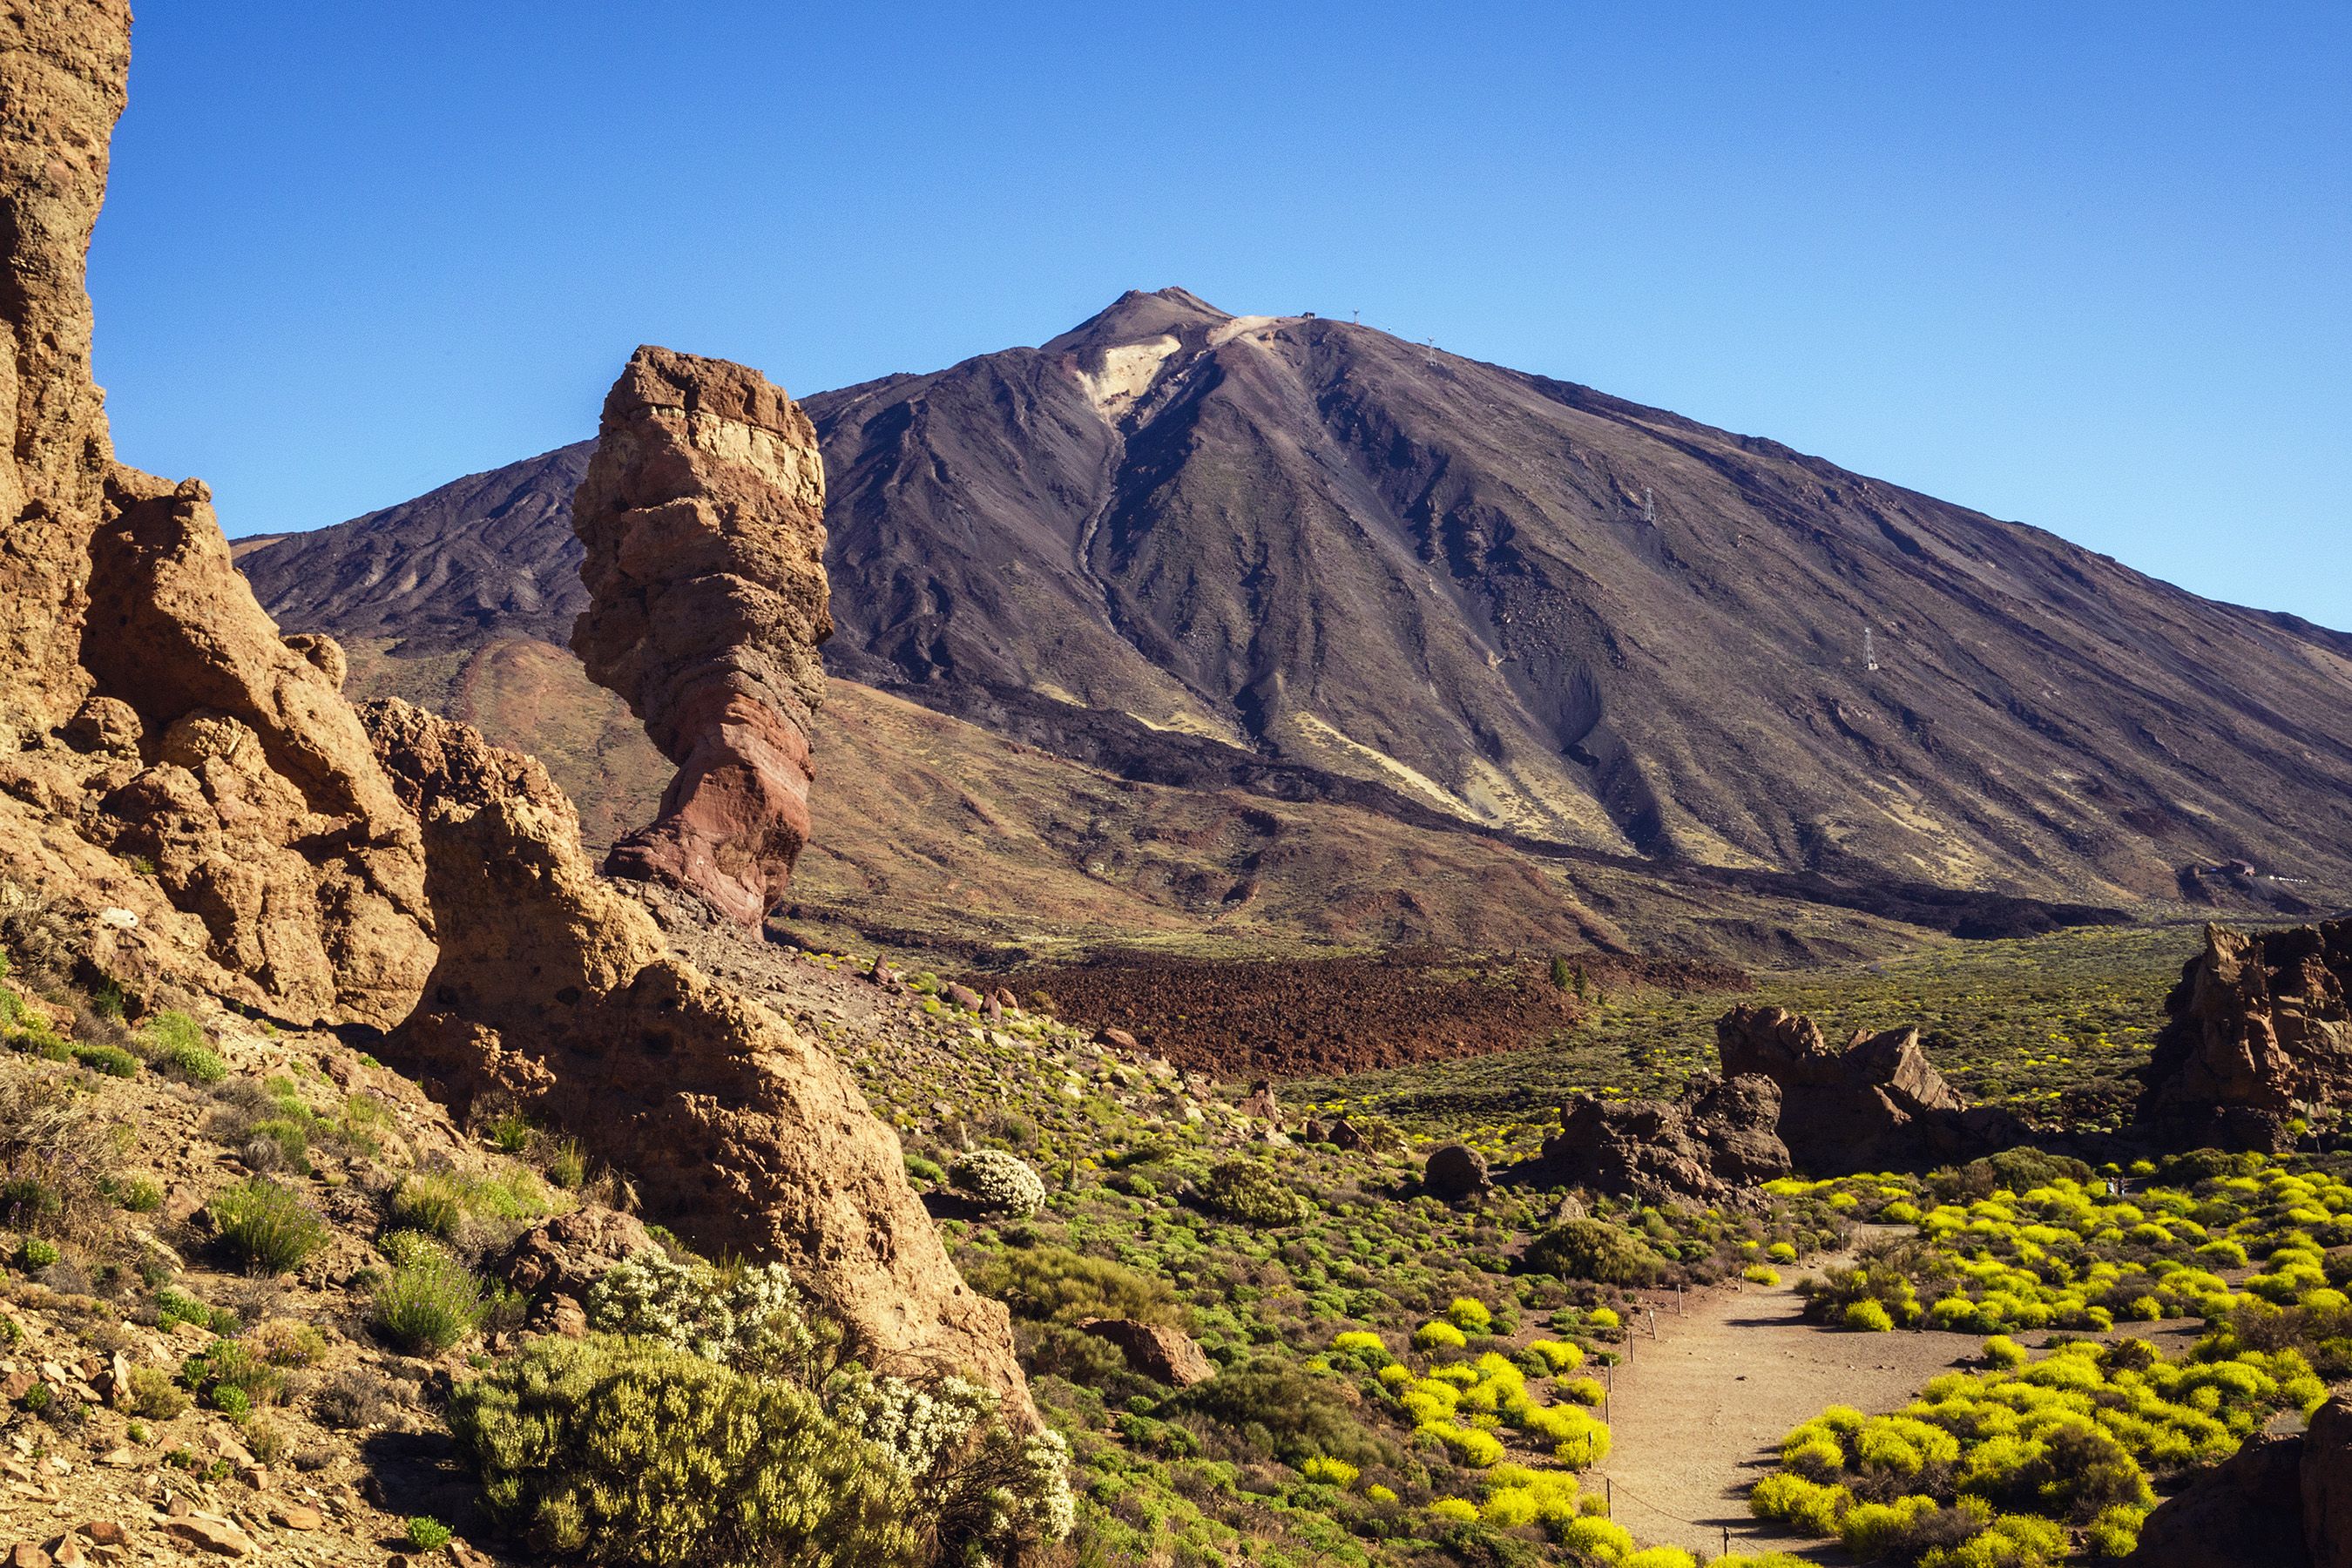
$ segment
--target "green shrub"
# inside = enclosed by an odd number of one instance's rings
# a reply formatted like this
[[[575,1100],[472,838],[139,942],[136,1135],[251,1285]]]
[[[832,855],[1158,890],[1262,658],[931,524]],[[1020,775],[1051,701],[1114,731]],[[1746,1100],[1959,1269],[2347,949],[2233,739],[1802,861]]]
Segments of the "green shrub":
[[[452,1257],[426,1257],[395,1270],[377,1289],[371,1310],[371,1323],[397,1345],[415,1353],[445,1350],[471,1333],[483,1319],[484,1304],[480,1282]]]
[[[1451,1300],[1446,1310],[1447,1321],[1466,1333],[1486,1334],[1492,1325],[1492,1312],[1485,1303],[1474,1298],[1457,1297]]]
[[[1171,1324],[1180,1323],[1183,1311],[1169,1281],[1108,1259],[1089,1257],[1058,1247],[1015,1248],[966,1260],[964,1279],[977,1292],[1004,1302],[1017,1317],[1033,1321],[1074,1324],[1090,1317],[1117,1318]]]
[[[1224,1372],[1174,1396],[1164,1408],[1171,1414],[1190,1414],[1207,1418],[1224,1430],[1230,1447],[1251,1456],[1276,1458],[1295,1466],[1319,1456],[1364,1467],[1394,1462],[1395,1455],[1387,1444],[1357,1421],[1346,1389],[1332,1379],[1318,1377],[1292,1363],[1268,1356]]]
[[[74,1047],[72,1050],[73,1058],[81,1065],[103,1075],[127,1079],[135,1076],[141,1068],[139,1058],[128,1051],[113,1046],[91,1044]]]
[[[544,1171],[549,1181],[559,1188],[568,1191],[579,1189],[587,1180],[588,1168],[586,1152],[577,1139],[568,1137],[555,1142],[545,1156]]]
[[[465,1193],[454,1177],[422,1173],[404,1177],[392,1198],[389,1213],[394,1225],[403,1229],[422,1232],[446,1239],[455,1238],[467,1215]]]
[[[1665,1272],[1665,1261],[1643,1241],[1621,1227],[1601,1220],[1581,1218],[1564,1222],[1539,1236],[1526,1250],[1523,1266],[1530,1272],[1629,1287],[1653,1284]]]
[[[185,1013],[165,1009],[156,1014],[145,1026],[144,1043],[151,1064],[167,1075],[199,1083],[216,1083],[227,1078],[227,1065],[213,1048],[202,1026]]]
[[[188,1322],[208,1329],[217,1337],[234,1336],[240,1325],[237,1312],[228,1309],[212,1307],[175,1288],[166,1287],[157,1291],[155,1300],[159,1314],[159,1326],[167,1331],[178,1322]]]
[[[164,1194],[163,1187],[158,1179],[148,1176],[138,1176],[126,1179],[110,1179],[104,1185],[108,1194],[121,1208],[133,1213],[152,1213],[160,1209]]]
[[[1885,1307],[1876,1300],[1866,1298],[1848,1304],[1842,1316],[1846,1328],[1863,1331],[1890,1331],[1894,1327],[1893,1320]]]
[[[424,1552],[437,1552],[446,1546],[452,1539],[452,1531],[438,1521],[428,1516],[414,1516],[406,1520],[403,1534],[409,1545]]]
[[[653,1342],[598,1335],[581,1342],[544,1337],[491,1375],[459,1387],[450,1404],[450,1428],[482,1478],[487,1507],[543,1551],[643,1564],[754,1568],[777,1563],[910,1564],[921,1545],[910,1482],[802,1388],[780,1380],[751,1376]]]
[[[134,1366],[131,1370],[127,1394],[127,1406],[132,1415],[152,1420],[169,1420],[185,1412],[192,1405],[192,1396],[163,1370],[149,1366]]]
[[[1266,1163],[1251,1158],[1232,1158],[1214,1165],[1194,1188],[1194,1200],[1212,1212],[1245,1224],[1263,1226],[1299,1225],[1313,1215],[1314,1206],[1307,1197],[1280,1179]]]
[[[256,1177],[234,1185],[215,1196],[206,1207],[219,1239],[250,1266],[278,1273],[292,1272],[326,1238],[326,1226],[294,1193],[266,1178]]]
[[[16,1260],[19,1268],[28,1271],[47,1268],[60,1260],[60,1250],[52,1243],[41,1237],[28,1236],[22,1238],[17,1250]]]
[[[488,1123],[485,1131],[492,1146],[499,1152],[509,1155],[523,1154],[532,1144],[535,1130],[530,1119],[519,1111],[508,1111],[494,1118]]]

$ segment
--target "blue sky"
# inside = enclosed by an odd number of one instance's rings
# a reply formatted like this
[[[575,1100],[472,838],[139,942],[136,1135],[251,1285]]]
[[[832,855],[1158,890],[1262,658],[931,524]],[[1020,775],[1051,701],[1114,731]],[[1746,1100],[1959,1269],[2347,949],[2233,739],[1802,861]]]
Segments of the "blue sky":
[[[2204,594],[2352,625],[2352,6],[2121,5],[1170,5],[430,3],[145,0],[110,201],[92,254],[99,364],[125,461],[209,479],[232,534],[317,526],[591,433],[602,392],[639,341],[742,359],[801,393],[1050,337],[1129,289],[1179,283],[1234,311],[1345,313],[1475,356],[1593,384],[2063,534]]]

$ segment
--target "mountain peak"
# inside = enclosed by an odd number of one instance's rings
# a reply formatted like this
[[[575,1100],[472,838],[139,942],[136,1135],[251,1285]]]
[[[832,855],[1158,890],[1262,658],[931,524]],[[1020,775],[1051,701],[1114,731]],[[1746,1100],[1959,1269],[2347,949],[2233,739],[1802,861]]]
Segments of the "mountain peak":
[[[1183,336],[1188,327],[1202,332],[1234,318],[1186,289],[1173,286],[1149,292],[1129,289],[1104,310],[1044,345],[1047,353],[1077,352],[1138,342],[1169,335]]]

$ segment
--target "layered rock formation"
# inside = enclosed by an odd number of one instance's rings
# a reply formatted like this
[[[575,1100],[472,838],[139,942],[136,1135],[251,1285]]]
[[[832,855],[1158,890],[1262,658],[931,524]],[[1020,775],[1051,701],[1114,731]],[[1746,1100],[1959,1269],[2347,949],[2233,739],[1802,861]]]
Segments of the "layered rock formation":
[[[421,1008],[383,1047],[386,1057],[460,1110],[493,1090],[582,1139],[633,1175],[646,1209],[707,1254],[785,1260],[812,1297],[849,1330],[856,1352],[885,1367],[963,1368],[1027,1410],[1004,1307],[973,1294],[957,1275],[904,1173],[898,1144],[835,1061],[764,1011],[671,952],[646,909],[595,874],[581,849],[573,809],[534,759],[488,746],[472,729],[396,700],[369,705],[363,716],[403,800],[424,822],[430,902],[443,942]]]
[[[1653,1203],[1685,1197],[1712,1204],[1728,1201],[1738,1189],[1790,1173],[1791,1155],[1777,1131],[1783,1107],[1780,1089],[1770,1078],[1750,1075],[1702,1082],[1681,1100],[1604,1101],[1580,1094],[1563,1106],[1561,1130],[1546,1140],[1538,1156],[1512,1169],[1509,1178],[1543,1186],[1576,1186]]]
[[[655,823],[612,850],[609,872],[689,888],[742,923],[756,926],[782,896],[808,833],[809,721],[824,691],[817,646],[833,632],[824,565],[824,468],[810,421],[782,390],[741,366],[647,346],[638,350],[605,400],[595,453],[572,503],[572,523],[587,552],[581,571],[592,601],[575,622],[572,640],[593,679],[622,696],[677,770]]]
[[[0,851],[21,899],[47,903],[77,929],[76,955],[133,993],[164,982],[184,983],[297,1023],[394,1023],[411,1008],[432,957],[417,830],[396,805],[340,690],[341,655],[326,638],[283,641],[235,567],[200,482],[165,482],[114,463],[100,392],[89,380],[90,313],[83,280],[88,239],[104,193],[110,133],[125,99],[129,10],[101,3],[20,6],[0,19],[0,326],[13,395],[1,400],[12,436],[0,474]]]
[[[1776,1007],[1740,1006],[1718,1020],[1717,1033],[1723,1074],[1729,1079],[1752,1075],[1770,1079],[1781,1092],[1777,1132],[1797,1169],[1816,1176],[1868,1171],[1916,1169],[1975,1158],[2021,1141],[2026,1131],[2011,1115],[1993,1108],[1973,1108],[1927,1061],[1915,1027],[1857,1035],[1842,1049],[1831,1046],[1813,1019]]]
[[[2352,920],[2252,934],[2209,925],[2204,952],[2189,962],[2167,1000],[2168,1021],[2157,1038],[2137,1117],[2146,1134],[2169,1146],[2282,1152],[2290,1142],[2289,1124],[2300,1115],[2352,1101],[2352,1008],[2346,989],[2352,977]]]

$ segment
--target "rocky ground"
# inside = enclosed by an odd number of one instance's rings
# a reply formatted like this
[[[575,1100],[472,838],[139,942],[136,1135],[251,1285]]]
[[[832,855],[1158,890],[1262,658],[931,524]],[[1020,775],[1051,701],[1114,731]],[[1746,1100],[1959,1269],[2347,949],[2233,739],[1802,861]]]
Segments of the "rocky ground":
[[[463,1564],[508,1561],[475,1540],[470,1483],[454,1468],[435,1408],[474,1354],[502,1349],[515,1326],[513,1302],[495,1306],[482,1334],[444,1351],[409,1355],[370,1327],[372,1292],[390,1270],[375,1242],[404,1181],[424,1173],[513,1187],[516,1213],[469,1215],[455,1225],[453,1244],[466,1256],[493,1257],[540,1212],[580,1202],[457,1126],[410,1083],[330,1034],[273,1031],[226,1013],[203,1017],[224,1076],[197,1082],[151,1058],[126,1079],[24,1050],[0,1057],[0,1096],[14,1222],[0,1331],[0,1391],[9,1397],[0,1471],[0,1545],[15,1544],[10,1563],[236,1561],[382,1566],[388,1553],[417,1552],[408,1521],[422,1516],[467,1531],[435,1553]],[[262,1174],[289,1189],[321,1227],[318,1242],[290,1274],[255,1271],[227,1251],[205,1209],[224,1190]],[[248,1404],[199,1394],[206,1375],[190,1369],[226,1335],[249,1348]],[[84,1008],[79,1018],[65,1041],[144,1040]],[[298,1156],[308,1174],[289,1166],[288,1124],[305,1126]]]

